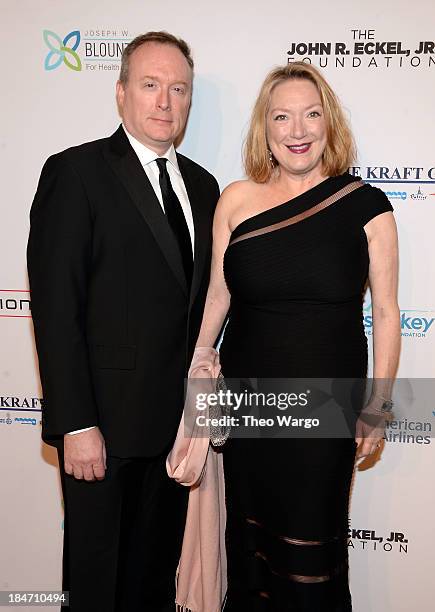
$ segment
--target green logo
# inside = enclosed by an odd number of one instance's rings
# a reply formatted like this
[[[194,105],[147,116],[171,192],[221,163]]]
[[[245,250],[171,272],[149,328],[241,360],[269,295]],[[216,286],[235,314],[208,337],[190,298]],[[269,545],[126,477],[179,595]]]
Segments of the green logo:
[[[81,71],[82,67],[81,61],[76,51],[80,43],[81,38],[79,30],[72,31],[62,40],[57,34],[49,30],[43,30],[44,41],[50,50],[45,59],[44,66],[47,71],[56,69],[63,63],[72,70]]]

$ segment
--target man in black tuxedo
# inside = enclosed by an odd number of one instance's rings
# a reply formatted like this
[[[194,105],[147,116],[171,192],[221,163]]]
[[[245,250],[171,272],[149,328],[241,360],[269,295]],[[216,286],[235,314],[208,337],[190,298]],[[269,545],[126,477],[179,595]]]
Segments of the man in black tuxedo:
[[[50,157],[45,163],[32,207],[28,259],[34,327],[44,398],[42,424],[44,441],[58,447],[65,511],[63,588],[70,591],[70,609],[74,612],[165,612],[174,610],[174,579],[182,541],[188,491],[167,477],[164,460],[174,441],[183,405],[184,381],[200,327],[210,268],[212,219],[219,192],[215,178],[193,161],[175,152],[174,144],[185,128],[191,100],[193,65],[188,44],[164,32],[151,32],[134,39],[124,51],[116,96],[123,123],[111,137],[77,146]]]

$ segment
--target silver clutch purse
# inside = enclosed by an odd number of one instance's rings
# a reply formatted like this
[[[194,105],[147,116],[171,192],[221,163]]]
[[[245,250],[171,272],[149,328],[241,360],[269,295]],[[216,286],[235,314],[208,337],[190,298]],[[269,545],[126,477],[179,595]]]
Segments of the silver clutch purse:
[[[210,425],[210,441],[213,447],[218,447],[223,446],[230,434],[231,429],[230,418],[231,408],[224,400],[221,402],[214,406],[209,406],[209,417],[212,419],[219,419],[219,425]],[[225,380],[221,372],[220,372],[216,380],[216,394],[220,391],[227,392],[227,387],[225,383]]]

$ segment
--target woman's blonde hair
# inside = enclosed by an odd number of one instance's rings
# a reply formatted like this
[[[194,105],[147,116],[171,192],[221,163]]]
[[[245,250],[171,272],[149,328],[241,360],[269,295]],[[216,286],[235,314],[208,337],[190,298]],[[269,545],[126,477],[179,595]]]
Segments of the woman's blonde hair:
[[[353,137],[339,100],[318,69],[307,63],[299,61],[275,69],[270,72],[263,83],[253,109],[249,129],[244,148],[244,165],[247,176],[258,183],[264,183],[269,180],[276,164],[275,158],[270,159],[266,131],[266,119],[273,90],[279,84],[289,79],[305,79],[311,81],[316,87],[319,93],[324,113],[326,125],[327,142],[322,158],[324,176],[336,176],[348,170],[355,158],[356,151]]]

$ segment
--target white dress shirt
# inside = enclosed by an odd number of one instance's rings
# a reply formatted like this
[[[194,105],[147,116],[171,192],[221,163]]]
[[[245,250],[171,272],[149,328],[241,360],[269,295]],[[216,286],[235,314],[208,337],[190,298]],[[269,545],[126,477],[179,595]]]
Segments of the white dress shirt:
[[[192,253],[194,253],[194,228],[192,212],[184,182],[179,167],[175,149],[172,144],[165,154],[160,156],[150,149],[146,147],[130,134],[129,134],[124,126],[123,126],[128,139],[138,158],[151,184],[164,212],[164,206],[159,181],[159,169],[155,161],[159,156],[168,159],[167,168],[172,186],[180,202],[186,221],[191,239],[192,249]]]
[[[180,202],[185,217],[191,240],[192,250],[194,254],[194,228],[192,212],[185,185],[179,168],[176,153],[173,143],[169,148],[164,155],[160,156],[150,149],[145,146],[130,134],[123,125],[124,130],[128,139],[138,158],[151,184],[163,210],[165,213],[162,195],[159,182],[159,169],[155,161],[159,156],[168,159],[167,168],[172,187]],[[92,426],[70,432],[67,434],[72,435],[95,428],[97,426]]]

